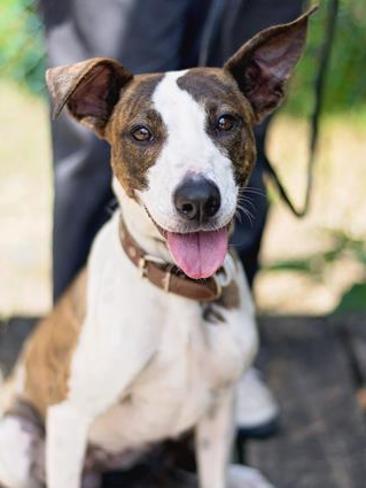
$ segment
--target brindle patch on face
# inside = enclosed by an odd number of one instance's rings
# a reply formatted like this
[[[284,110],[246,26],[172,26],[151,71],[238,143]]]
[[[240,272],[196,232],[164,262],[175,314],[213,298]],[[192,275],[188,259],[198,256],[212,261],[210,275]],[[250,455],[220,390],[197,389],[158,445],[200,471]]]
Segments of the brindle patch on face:
[[[178,86],[190,93],[193,98],[204,107],[207,114],[207,123],[206,130],[213,141],[232,161],[236,183],[240,186],[244,186],[247,182],[254,165],[256,157],[256,149],[254,135],[252,130],[253,120],[253,112],[249,103],[242,94],[233,78],[222,69],[212,68],[193,68],[177,80]],[[235,116],[236,122],[235,126],[231,131],[219,132],[215,127],[220,115],[229,114]]]
[[[158,74],[136,76],[121,93],[120,99],[113,113],[106,132],[107,139],[111,145],[111,161],[113,172],[129,196],[134,197],[134,190],[142,190],[147,187],[146,172],[154,163],[158,157],[167,136],[165,127],[160,115],[153,107],[152,94],[164,75]],[[133,138],[131,131],[138,126],[147,127],[153,136],[153,140],[140,142]]]

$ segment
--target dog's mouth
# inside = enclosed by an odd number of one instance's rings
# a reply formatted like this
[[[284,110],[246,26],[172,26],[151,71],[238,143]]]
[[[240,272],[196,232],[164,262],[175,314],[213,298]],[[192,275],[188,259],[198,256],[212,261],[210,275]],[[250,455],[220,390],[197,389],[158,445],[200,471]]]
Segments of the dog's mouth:
[[[193,279],[205,279],[211,277],[223,265],[228,249],[230,223],[217,230],[209,230],[205,231],[201,230],[192,232],[182,233],[167,231],[158,225],[146,208],[147,213],[154,224],[166,241],[169,251],[176,265],[189,277]]]

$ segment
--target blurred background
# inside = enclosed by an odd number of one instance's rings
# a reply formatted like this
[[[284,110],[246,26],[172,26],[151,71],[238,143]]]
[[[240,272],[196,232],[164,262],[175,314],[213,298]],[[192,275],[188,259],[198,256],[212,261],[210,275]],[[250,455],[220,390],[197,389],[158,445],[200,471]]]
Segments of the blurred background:
[[[366,64],[366,3],[359,0],[341,0],[337,30],[327,82],[317,159],[311,211],[307,217],[299,220],[292,216],[274,190],[270,187],[271,210],[262,253],[262,269],[256,281],[255,292],[259,310],[266,313],[317,314],[366,309],[366,162],[366,77],[362,77]],[[42,315],[51,307],[51,228],[52,184],[48,102],[44,85],[45,56],[42,27],[34,0],[0,0],[0,319],[15,315]],[[322,0],[320,13],[312,18],[309,42],[305,56],[292,83],[291,96],[272,123],[267,152],[298,206],[303,202],[309,138],[309,116],[313,108],[313,92],[319,52],[324,35],[327,0]]]

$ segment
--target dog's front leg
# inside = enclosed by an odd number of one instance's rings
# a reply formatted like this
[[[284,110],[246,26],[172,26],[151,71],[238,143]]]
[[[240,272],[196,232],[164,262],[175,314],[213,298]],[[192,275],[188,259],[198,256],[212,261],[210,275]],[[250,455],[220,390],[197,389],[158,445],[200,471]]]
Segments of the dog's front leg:
[[[214,406],[200,421],[196,428],[196,455],[198,463],[198,468],[200,488],[227,488],[227,474],[230,457],[234,431],[234,388],[230,388],[220,393]]]
[[[47,488],[80,488],[81,480],[81,474],[83,466],[89,428],[91,421],[69,402],[65,402],[53,406],[48,409],[46,423],[46,470]]]

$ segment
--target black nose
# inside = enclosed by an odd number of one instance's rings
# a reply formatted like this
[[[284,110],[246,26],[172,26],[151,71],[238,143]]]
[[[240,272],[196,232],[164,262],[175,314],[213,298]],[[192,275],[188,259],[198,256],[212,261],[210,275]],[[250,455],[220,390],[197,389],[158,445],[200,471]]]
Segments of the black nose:
[[[203,223],[216,214],[220,207],[221,200],[219,190],[215,183],[201,176],[187,178],[176,190],[174,196],[174,203],[177,210],[180,215],[187,220]]]

